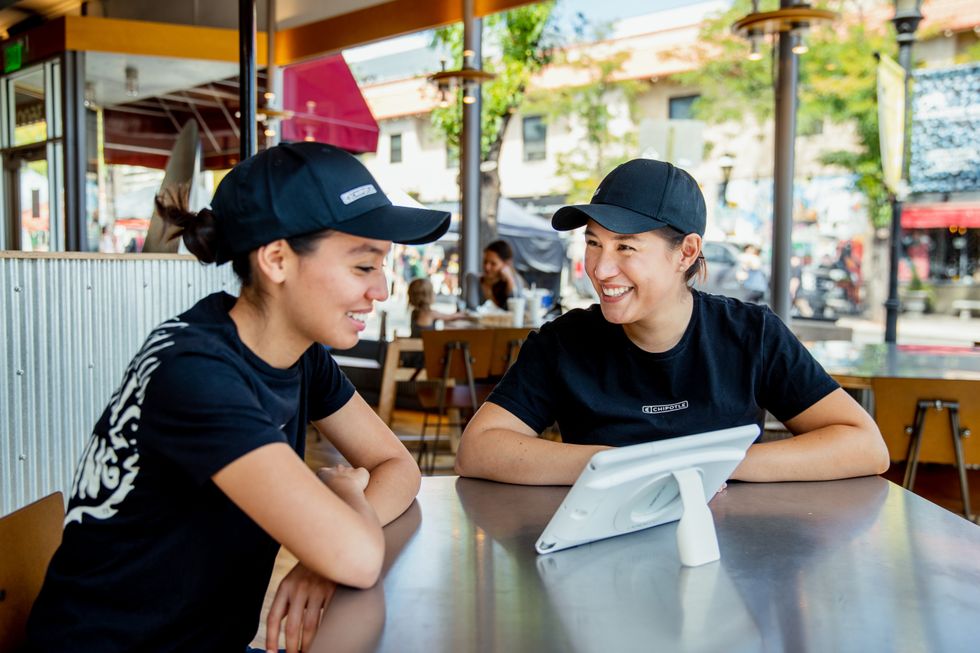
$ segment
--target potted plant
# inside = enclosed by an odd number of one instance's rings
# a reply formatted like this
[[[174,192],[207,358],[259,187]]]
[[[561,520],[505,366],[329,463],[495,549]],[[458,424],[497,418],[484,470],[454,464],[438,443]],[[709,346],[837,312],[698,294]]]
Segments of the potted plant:
[[[910,268],[912,277],[904,295],[903,304],[903,308],[905,312],[911,315],[921,315],[926,312],[930,304],[932,290],[930,286],[922,280],[915,265],[910,260]]]

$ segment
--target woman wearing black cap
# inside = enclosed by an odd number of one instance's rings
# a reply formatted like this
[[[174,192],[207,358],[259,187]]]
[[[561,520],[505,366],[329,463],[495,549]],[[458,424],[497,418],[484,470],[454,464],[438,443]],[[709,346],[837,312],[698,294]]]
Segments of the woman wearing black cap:
[[[449,226],[449,213],[393,207],[363,165],[344,151],[312,142],[276,146],[240,163],[221,181],[210,209],[194,215],[161,205],[167,220],[181,229],[185,244],[203,263],[231,261],[243,284],[239,297],[217,292],[154,330],[135,357],[90,437],[72,487],[62,545],[55,554],[29,622],[30,648],[39,651],[244,651],[254,634],[279,545],[287,547],[301,561],[281,583],[269,614],[267,647],[277,649],[281,620],[286,618],[286,650],[307,649],[334,582],[367,588],[376,582],[384,555],[381,526],[401,514],[412,502],[420,484],[419,470],[400,442],[360,397],[321,344],[345,349],[354,345],[374,302],[387,298],[387,282],[381,266],[392,242],[417,243],[437,239]],[[352,465],[311,472],[303,460],[307,423],[312,422]]]
[[[602,449],[763,422],[767,409],[797,437],[752,446],[732,478],[753,481],[818,480],[882,473],[888,466],[888,453],[873,419],[836,384],[770,309],[692,289],[692,279],[703,272],[701,243],[706,221],[703,195],[691,175],[667,163],[636,159],[618,167],[604,179],[590,204],[562,208],[553,217],[553,226],[561,231],[586,226],[586,270],[601,300],[597,306],[564,314],[528,338],[517,361],[464,430],[455,467],[461,475],[525,484],[572,484],[592,455]],[[562,443],[534,437],[556,420],[562,433]]]

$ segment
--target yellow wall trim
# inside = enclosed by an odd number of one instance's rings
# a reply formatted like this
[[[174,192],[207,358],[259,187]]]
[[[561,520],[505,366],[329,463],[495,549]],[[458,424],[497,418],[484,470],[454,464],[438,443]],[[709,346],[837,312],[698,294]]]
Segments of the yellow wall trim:
[[[95,17],[65,16],[65,50],[112,52],[126,54],[238,62],[238,34],[236,30]],[[261,68],[266,62],[266,35],[263,31],[256,36],[256,62]]]

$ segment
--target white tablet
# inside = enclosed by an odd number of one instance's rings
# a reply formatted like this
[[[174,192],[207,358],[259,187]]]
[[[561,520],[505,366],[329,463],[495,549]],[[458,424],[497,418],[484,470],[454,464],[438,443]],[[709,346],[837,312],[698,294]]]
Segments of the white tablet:
[[[756,424],[657,441],[602,451],[592,457],[536,542],[536,551],[544,554],[678,520],[695,503],[703,508],[730,476],[760,432]],[[700,496],[691,498],[691,488],[703,488],[703,504]],[[678,478],[685,482],[685,500],[681,500],[682,488]],[[710,537],[715,537],[712,523]]]

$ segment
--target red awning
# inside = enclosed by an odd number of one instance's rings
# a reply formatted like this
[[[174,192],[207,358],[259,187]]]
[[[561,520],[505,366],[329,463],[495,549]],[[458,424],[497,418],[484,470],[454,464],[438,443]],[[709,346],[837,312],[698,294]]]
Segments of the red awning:
[[[289,141],[310,140],[332,144],[355,153],[377,151],[379,128],[352,75],[341,54],[286,67],[283,74],[283,106],[286,111],[292,112],[294,116],[282,122],[282,138]]]
[[[980,203],[948,202],[947,203],[925,204],[908,203],[903,205],[901,222],[904,229],[926,229],[955,227],[974,228],[980,228]]]
[[[236,164],[239,154],[238,119],[234,117],[239,107],[239,81],[236,77],[106,108],[104,112],[106,163],[125,164],[164,169],[181,127],[189,120],[195,120],[199,127],[205,169],[226,169]],[[285,112],[294,114],[282,123],[284,140],[312,140],[333,144],[355,153],[376,151],[379,129],[354,79],[341,55],[332,56],[288,67],[283,72]],[[259,88],[265,88],[260,74]]]

